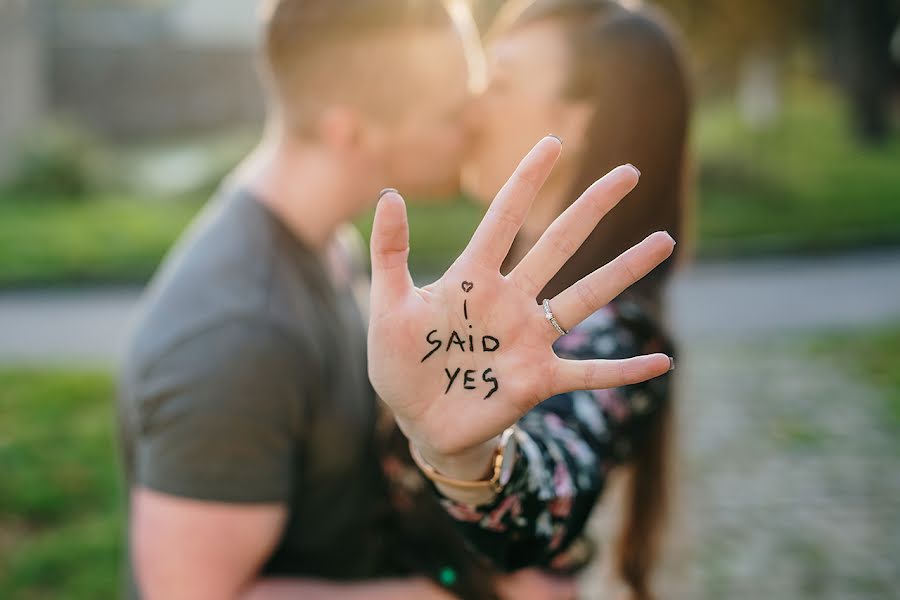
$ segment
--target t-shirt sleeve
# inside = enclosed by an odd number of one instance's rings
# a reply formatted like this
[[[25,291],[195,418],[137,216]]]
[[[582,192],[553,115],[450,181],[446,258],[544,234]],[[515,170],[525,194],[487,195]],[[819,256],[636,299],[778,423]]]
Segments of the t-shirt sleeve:
[[[134,483],[161,492],[195,499],[239,503],[288,502],[298,470],[295,461],[296,449],[302,436],[303,410],[306,403],[303,372],[304,362],[301,347],[265,324],[237,320],[213,327],[178,344],[140,374],[134,387],[135,429]]]

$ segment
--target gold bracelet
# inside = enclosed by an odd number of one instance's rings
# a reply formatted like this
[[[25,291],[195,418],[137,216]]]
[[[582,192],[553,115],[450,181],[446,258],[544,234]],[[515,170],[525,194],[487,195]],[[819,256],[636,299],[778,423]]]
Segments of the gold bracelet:
[[[512,458],[505,456],[514,441],[514,427],[510,427],[501,434],[501,439],[491,458],[492,473],[490,479],[476,480],[463,480],[449,477],[440,473],[423,458],[411,440],[409,444],[410,455],[416,465],[428,479],[445,485],[462,489],[475,490],[489,490],[495,494],[501,491],[506,482],[501,476],[508,473],[511,469],[504,469],[504,462]]]

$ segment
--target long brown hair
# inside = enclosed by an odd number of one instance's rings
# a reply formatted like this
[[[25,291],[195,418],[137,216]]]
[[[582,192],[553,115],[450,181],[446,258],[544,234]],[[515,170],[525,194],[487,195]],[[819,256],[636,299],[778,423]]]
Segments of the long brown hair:
[[[538,296],[552,297],[626,250],[655,230],[666,230],[678,241],[685,232],[687,152],[687,138],[691,103],[688,79],[678,38],[662,13],[644,6],[632,10],[610,0],[537,0],[526,3],[513,3],[503,8],[489,37],[539,22],[554,21],[563,27],[569,44],[570,70],[564,97],[592,103],[595,108],[586,135],[582,161],[567,198],[573,199],[598,178],[617,165],[630,162],[643,171],[639,186],[602,220],[582,246]],[[618,571],[637,599],[651,599],[650,580],[659,552],[670,496],[672,405],[670,392],[636,443],[627,479],[626,510],[616,550]],[[678,244],[675,255],[629,289],[625,294],[643,305],[661,327],[664,320],[662,297],[674,263],[689,244]]]

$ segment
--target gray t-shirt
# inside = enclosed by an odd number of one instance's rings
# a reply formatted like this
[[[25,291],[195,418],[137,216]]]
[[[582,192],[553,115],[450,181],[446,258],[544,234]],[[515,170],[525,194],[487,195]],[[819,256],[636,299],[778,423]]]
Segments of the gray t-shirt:
[[[122,372],[119,408],[121,439],[127,482],[185,498],[234,503],[284,503],[290,512],[282,540],[262,571],[270,574],[352,579],[376,576],[386,493],[374,446],[377,403],[366,373],[365,326],[349,287],[336,285],[321,259],[296,239],[264,206],[244,190],[223,188],[177,245],[147,291]]]

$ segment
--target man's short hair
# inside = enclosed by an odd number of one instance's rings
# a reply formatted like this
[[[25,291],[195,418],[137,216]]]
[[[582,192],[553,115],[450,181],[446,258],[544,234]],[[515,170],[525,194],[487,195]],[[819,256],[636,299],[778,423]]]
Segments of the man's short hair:
[[[389,52],[378,52],[379,42],[412,31],[450,27],[452,22],[443,0],[270,0],[263,8],[264,39],[263,48],[266,75],[278,109],[293,127],[305,127],[318,110],[334,102],[362,105],[377,113],[391,108],[384,106],[386,98],[378,89],[391,85],[392,68]]]

